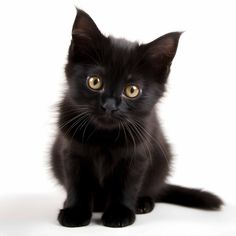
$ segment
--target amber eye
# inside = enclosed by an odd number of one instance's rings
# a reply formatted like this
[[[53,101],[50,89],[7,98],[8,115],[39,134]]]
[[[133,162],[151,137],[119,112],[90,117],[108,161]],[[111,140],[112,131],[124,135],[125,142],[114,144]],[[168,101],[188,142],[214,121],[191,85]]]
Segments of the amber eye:
[[[103,84],[101,78],[100,78],[97,76],[90,76],[89,78],[88,76],[87,84],[90,89],[95,90],[100,90],[103,86]]]
[[[140,90],[138,86],[134,85],[127,85],[124,91],[125,95],[130,98],[134,98],[136,97],[140,94]]]

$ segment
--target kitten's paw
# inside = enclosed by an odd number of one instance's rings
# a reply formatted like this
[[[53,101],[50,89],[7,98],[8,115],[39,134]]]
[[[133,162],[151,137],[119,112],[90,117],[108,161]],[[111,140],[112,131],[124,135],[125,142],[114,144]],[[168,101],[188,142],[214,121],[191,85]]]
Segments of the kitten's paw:
[[[111,206],[103,213],[102,220],[104,226],[113,227],[124,227],[133,224],[135,220],[135,215],[133,211],[127,207],[123,205],[118,205],[114,206],[115,205]]]
[[[70,207],[72,208],[67,208],[61,209],[59,213],[58,218],[59,223],[63,226],[70,227],[74,227],[85,226],[89,224],[91,219],[91,213],[88,209],[88,211],[82,210],[81,212],[81,209],[76,207]]]
[[[152,198],[150,197],[141,197],[139,198],[138,199],[136,205],[136,214],[143,214],[148,213],[152,211],[154,207],[154,202]]]

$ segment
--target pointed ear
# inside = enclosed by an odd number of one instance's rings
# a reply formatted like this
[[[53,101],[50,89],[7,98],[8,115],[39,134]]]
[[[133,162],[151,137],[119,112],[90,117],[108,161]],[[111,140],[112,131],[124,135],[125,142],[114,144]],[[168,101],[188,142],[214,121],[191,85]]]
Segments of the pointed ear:
[[[101,33],[96,25],[92,19],[88,14],[83,11],[79,9],[75,9],[77,10],[77,14],[73,25],[72,32],[72,38],[76,40],[80,38],[93,39],[93,38],[98,36],[102,34]]]
[[[148,44],[145,45],[146,49],[145,49],[148,59],[158,66],[170,66],[173,59],[176,53],[180,36],[181,36],[182,32],[173,32],[164,35]]]
[[[96,25],[92,19],[88,14],[83,11],[79,9],[77,9],[77,14],[73,25],[72,32],[72,39],[71,44],[69,50],[68,60],[72,62],[91,63],[97,63],[99,55],[99,50],[101,49],[105,37],[103,36]]]

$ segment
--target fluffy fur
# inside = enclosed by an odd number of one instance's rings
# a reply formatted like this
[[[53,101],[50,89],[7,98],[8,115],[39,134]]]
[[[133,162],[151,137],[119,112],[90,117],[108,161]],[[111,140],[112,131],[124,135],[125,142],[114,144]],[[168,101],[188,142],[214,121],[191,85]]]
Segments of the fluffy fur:
[[[105,226],[116,227],[122,227],[132,224],[135,220],[135,214],[149,213],[154,207],[154,202],[164,202],[209,210],[215,210],[220,208],[222,201],[216,196],[208,192],[170,185],[166,182],[172,159],[170,148],[165,139],[156,114],[155,106],[163,94],[172,61],[175,55],[181,33],[175,32],[167,34],[147,44],[140,44],[105,36],[101,33],[91,18],[81,10],[77,10],[77,15],[73,27],[71,44],[69,49],[68,60],[65,70],[68,87],[59,107],[58,134],[52,149],[51,161],[53,172],[58,180],[65,188],[67,195],[63,209],[59,211],[58,219],[61,225],[71,227],[83,226],[89,224],[93,211],[103,211],[102,222]],[[93,75],[99,76],[103,80],[104,88],[99,91],[92,91],[87,84],[87,78]],[[139,87],[140,95],[132,99],[124,96],[124,89],[127,84],[133,84]]]

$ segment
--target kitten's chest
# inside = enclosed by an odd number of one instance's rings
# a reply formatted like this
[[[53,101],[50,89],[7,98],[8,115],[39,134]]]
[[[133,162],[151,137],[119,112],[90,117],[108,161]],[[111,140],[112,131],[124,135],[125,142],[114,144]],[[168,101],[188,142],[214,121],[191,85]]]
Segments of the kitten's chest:
[[[93,156],[91,162],[94,176],[100,185],[104,185],[104,181],[108,178],[111,177],[113,171],[118,162],[116,158],[114,156],[112,152],[108,149],[104,148],[100,148]]]

